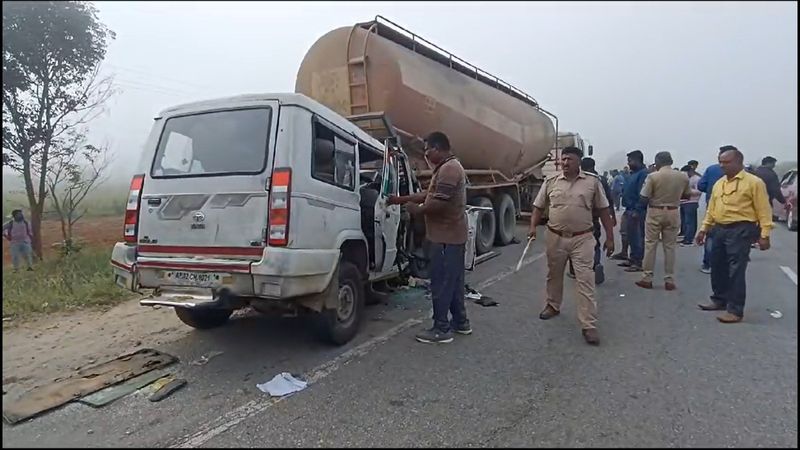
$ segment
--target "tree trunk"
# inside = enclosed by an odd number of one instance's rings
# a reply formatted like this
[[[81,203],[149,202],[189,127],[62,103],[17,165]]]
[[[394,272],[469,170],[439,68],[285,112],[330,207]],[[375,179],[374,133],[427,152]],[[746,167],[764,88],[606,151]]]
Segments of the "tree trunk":
[[[32,229],[32,244],[34,252],[39,260],[43,259],[42,244],[42,235],[41,231],[42,217],[42,209],[35,203],[31,208],[31,220],[30,224]]]
[[[31,164],[30,157],[26,157],[23,162],[23,177],[31,216],[30,221],[32,236],[32,246],[35,254],[40,261],[43,258],[41,232],[42,210],[37,199],[31,171]],[[30,155],[30,149],[28,149],[26,154]]]

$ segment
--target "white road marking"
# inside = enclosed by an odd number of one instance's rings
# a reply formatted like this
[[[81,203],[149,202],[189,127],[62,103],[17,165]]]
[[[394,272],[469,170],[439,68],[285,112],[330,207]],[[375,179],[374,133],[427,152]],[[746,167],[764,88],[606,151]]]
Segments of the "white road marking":
[[[191,448],[200,447],[215,437],[227,431],[247,419],[257,415],[278,403],[291,397],[291,395],[285,397],[275,398],[267,398],[251,401],[232,410],[220,417],[208,423],[201,425],[196,433],[186,436],[182,440],[169,448]],[[357,358],[364,356],[379,345],[413,326],[420,324],[430,316],[430,312],[424,317],[410,319],[388,330],[383,334],[373,338],[343,353],[335,358],[312,369],[306,378],[310,386],[328,376],[344,365]],[[484,289],[502,280],[515,273],[514,267],[493,276],[477,285],[477,289]],[[526,266],[546,256],[542,253],[524,260],[522,267]]]
[[[792,282],[796,285],[797,285],[797,274],[790,268],[786,266],[780,266],[781,269]]]

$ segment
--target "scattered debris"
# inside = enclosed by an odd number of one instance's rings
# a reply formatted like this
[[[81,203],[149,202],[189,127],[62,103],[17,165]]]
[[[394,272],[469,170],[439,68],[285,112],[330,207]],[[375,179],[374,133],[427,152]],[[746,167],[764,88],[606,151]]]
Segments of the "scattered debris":
[[[491,251],[478,256],[475,260],[474,266],[475,265],[476,266],[490,260],[500,256],[500,253],[492,251]]]
[[[153,371],[119,384],[99,391],[84,397],[78,401],[96,408],[104,406],[116,400],[145,387],[164,376],[156,371]]]
[[[625,294],[619,294],[619,297],[625,297]]]
[[[87,429],[87,434],[91,435],[92,434],[95,432],[91,429],[89,429],[88,431]]]
[[[409,277],[408,282],[408,286],[412,288],[419,287],[425,288],[429,287],[431,281],[427,280],[413,277]]]
[[[778,319],[782,318],[782,314],[780,311],[776,310],[772,311],[771,310],[770,314],[773,318]],[[769,308],[768,311],[770,311]]]
[[[137,351],[85,369],[78,370],[75,374],[42,387],[35,388],[17,399],[4,405],[3,418],[7,423],[14,424],[30,418],[100,390],[117,384],[151,371],[165,367],[177,361],[176,357],[151,349],[142,349]]]
[[[477,304],[486,307],[497,306],[500,304],[499,303],[491,299],[491,297],[485,296],[479,299],[474,301]]]
[[[465,285],[466,298],[471,300],[475,303],[485,307],[492,306],[497,306],[499,302],[493,301],[491,297],[484,295],[473,289],[467,285]]]
[[[219,351],[212,351],[206,355],[201,356],[201,357],[194,361],[190,362],[190,365],[201,366],[207,364],[211,359],[215,357],[223,354],[225,352]]]
[[[308,383],[295,377],[289,373],[283,372],[268,382],[261,384],[257,384],[256,387],[263,392],[269,394],[274,397],[280,397],[297,392],[301,391],[306,388]]]
[[[167,378],[171,378],[167,383],[161,386],[149,397],[149,401],[153,402],[157,402],[162,400],[181,388],[187,384],[187,381],[184,379],[176,379],[172,377],[164,377]]]

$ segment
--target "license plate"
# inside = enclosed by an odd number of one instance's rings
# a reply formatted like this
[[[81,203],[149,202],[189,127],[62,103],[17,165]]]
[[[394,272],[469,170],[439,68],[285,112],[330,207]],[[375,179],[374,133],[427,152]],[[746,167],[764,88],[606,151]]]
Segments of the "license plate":
[[[163,273],[163,279],[173,284],[190,286],[213,287],[221,284],[226,274],[203,272],[175,271],[167,271]]]

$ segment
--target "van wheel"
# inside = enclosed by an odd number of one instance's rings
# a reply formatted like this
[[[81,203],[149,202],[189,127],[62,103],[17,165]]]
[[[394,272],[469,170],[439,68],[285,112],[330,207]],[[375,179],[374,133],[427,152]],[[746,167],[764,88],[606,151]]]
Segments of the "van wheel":
[[[494,212],[485,212],[481,211],[479,215],[475,239],[476,253],[479,255],[489,252],[493,247],[496,231],[496,220]],[[483,196],[479,196],[472,199],[470,203],[474,206],[484,207],[493,209],[493,204],[490,198]]]
[[[179,307],[175,307],[175,312],[178,317],[184,324],[197,329],[209,329],[221,326],[227,322],[234,310],[226,309],[194,309]]]
[[[510,244],[514,239],[516,224],[516,209],[512,197],[506,193],[500,194],[499,201],[495,204],[496,230],[496,236],[495,243],[504,246]]]
[[[338,289],[337,293],[340,305],[338,309],[325,309],[316,315],[315,319],[318,332],[323,339],[336,345],[342,345],[350,341],[357,333],[363,316],[364,304],[364,288],[359,271],[354,264],[347,261],[341,261],[339,271]]]

